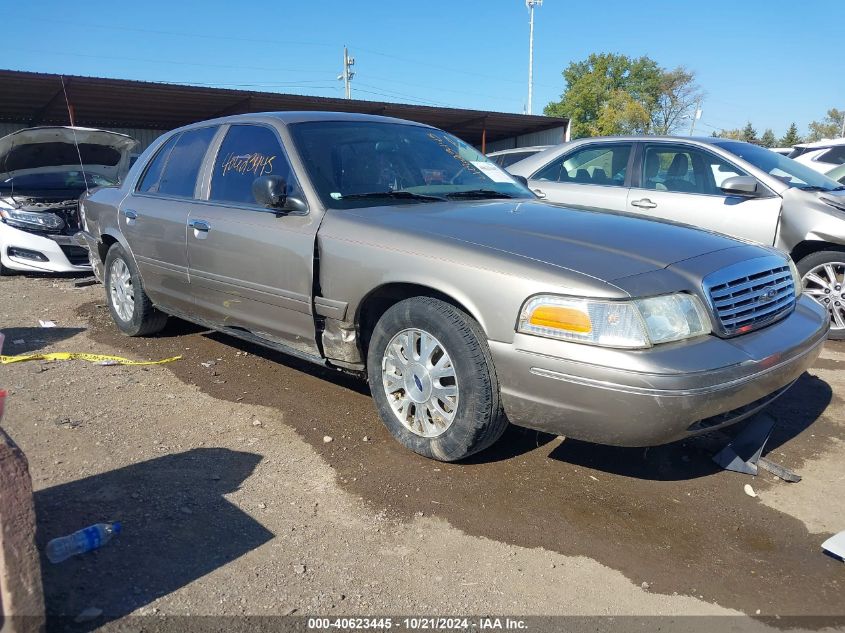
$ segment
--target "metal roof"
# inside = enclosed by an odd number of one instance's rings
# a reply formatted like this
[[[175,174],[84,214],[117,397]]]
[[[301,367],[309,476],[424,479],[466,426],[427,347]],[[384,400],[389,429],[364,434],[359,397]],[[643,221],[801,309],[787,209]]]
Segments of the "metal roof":
[[[330,111],[375,114],[417,121],[446,130],[475,145],[481,145],[483,135],[487,143],[567,125],[567,119],[554,117],[405,104],[193,86],[118,79],[64,75],[64,82],[76,126],[170,129],[201,120],[241,113],[279,111]],[[0,69],[0,121],[39,125],[69,123],[69,117],[60,75]]]

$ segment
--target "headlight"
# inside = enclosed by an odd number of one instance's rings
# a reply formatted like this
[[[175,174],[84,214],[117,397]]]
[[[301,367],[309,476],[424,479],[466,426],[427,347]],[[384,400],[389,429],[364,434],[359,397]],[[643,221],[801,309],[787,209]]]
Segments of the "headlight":
[[[788,260],[789,265],[795,290],[795,295],[797,299],[802,294],[803,290],[803,281],[800,274],[797,269],[797,268],[791,257]]]
[[[518,331],[529,334],[602,346],[624,348],[648,348],[655,344],[684,339],[707,334],[711,331],[709,319],[699,300],[692,295],[679,293],[645,299],[626,301],[611,301],[543,295],[529,299],[524,305],[519,316]]]
[[[31,212],[18,209],[4,209],[0,211],[0,218],[9,225],[28,230],[45,231],[57,231],[62,229],[66,223],[56,214],[44,212]]]

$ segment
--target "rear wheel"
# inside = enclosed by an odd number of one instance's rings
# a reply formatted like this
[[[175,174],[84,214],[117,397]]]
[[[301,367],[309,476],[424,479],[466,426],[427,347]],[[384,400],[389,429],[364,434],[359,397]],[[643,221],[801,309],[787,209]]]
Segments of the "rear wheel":
[[[400,302],[388,309],[375,326],[368,351],[368,373],[372,394],[383,422],[396,439],[411,450],[427,457],[444,461],[459,460],[490,447],[502,434],[508,425],[500,404],[498,384],[486,339],[478,323],[462,311],[443,301],[429,297],[414,297]]]
[[[828,337],[835,340],[845,340],[845,251],[835,250],[826,250],[810,254],[799,261],[797,267],[802,277],[804,293],[810,296],[828,310],[831,320],[831,328]]]
[[[166,323],[167,315],[156,309],[144,291],[140,275],[132,259],[119,244],[115,244],[109,249],[104,266],[104,282],[109,310],[114,321],[120,331],[129,336],[143,336],[153,334],[161,330]]]

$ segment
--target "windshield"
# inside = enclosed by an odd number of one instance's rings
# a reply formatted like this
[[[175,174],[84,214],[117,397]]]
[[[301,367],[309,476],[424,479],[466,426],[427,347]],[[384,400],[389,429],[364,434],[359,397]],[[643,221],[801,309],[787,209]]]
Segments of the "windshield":
[[[834,191],[842,187],[839,183],[791,159],[759,146],[748,143],[731,141],[715,143],[716,145],[736,155],[762,170],[779,179],[791,187],[807,190]]]
[[[534,198],[534,194],[470,145],[440,130],[408,124],[367,121],[319,121],[290,125],[291,132],[312,181],[324,205],[329,208],[342,209],[384,205],[415,204],[453,199]]]
[[[31,195],[35,194],[53,192],[67,192],[78,196],[86,190],[85,181],[81,170],[66,170],[68,171],[43,172],[19,175],[0,180],[0,192],[7,194],[12,192]],[[88,187],[109,186],[117,183],[101,175],[86,172]]]

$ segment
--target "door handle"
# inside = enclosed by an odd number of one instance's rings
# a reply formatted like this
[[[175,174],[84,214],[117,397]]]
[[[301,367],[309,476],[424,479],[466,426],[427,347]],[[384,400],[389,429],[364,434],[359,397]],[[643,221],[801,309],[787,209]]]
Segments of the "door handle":
[[[139,217],[138,216],[137,212],[131,209],[122,209],[122,213],[127,220],[135,220]]]
[[[639,208],[650,209],[656,208],[658,205],[649,199],[644,197],[643,199],[631,201],[631,205]]]
[[[189,227],[202,232],[207,232],[211,230],[211,225],[207,221],[198,219],[193,219],[188,222]]]
[[[533,192],[541,199],[542,199],[546,198],[546,194],[543,190],[539,189],[533,189]]]

